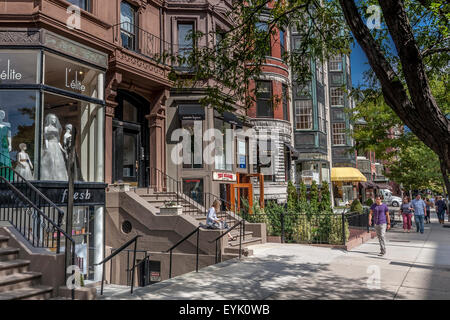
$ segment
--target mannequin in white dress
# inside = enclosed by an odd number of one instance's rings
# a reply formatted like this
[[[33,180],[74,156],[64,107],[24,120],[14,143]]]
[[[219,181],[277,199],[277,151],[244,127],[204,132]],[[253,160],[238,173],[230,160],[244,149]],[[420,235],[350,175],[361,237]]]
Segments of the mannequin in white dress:
[[[32,174],[33,167],[32,163],[27,152],[26,153],[27,147],[25,143],[20,143],[19,147],[21,151],[17,154],[17,164],[15,169],[24,179],[29,180],[33,180],[33,172]]]

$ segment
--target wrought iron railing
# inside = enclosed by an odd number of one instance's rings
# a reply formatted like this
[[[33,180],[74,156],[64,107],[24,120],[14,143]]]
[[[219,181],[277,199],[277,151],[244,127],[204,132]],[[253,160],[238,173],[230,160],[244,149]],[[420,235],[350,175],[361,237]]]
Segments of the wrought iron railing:
[[[188,239],[194,234],[197,234],[196,243],[196,272],[198,272],[199,262],[199,235],[200,227],[198,227],[195,229],[187,235],[177,242],[177,243],[167,250],[162,253],[165,253],[170,252],[169,267],[169,280],[172,276],[172,264],[173,250],[179,246],[182,243]]]
[[[101,289],[101,293],[99,294],[103,295],[104,288],[105,274],[105,264],[113,258],[123,251],[129,246],[134,243],[132,266],[132,268],[130,269],[128,265],[126,271],[129,272],[131,271],[129,270],[133,270],[133,272],[131,272],[131,294],[133,294],[134,282],[134,276],[135,272],[134,271],[136,264],[137,241],[137,239],[143,236],[141,235],[136,235],[135,237],[128,241],[119,248],[113,252],[107,257],[100,262],[94,265],[98,266],[99,265],[103,265],[102,274]]]
[[[151,33],[129,22],[123,22],[117,24],[112,27],[113,31],[114,41],[120,43],[123,47],[164,65],[171,65],[173,61],[172,57],[173,47],[171,43],[167,42]]]
[[[66,257],[65,261],[71,261],[71,265],[75,265],[75,240],[61,227],[61,223],[64,212],[55,205],[30,183],[11,168],[3,166],[0,170],[0,221],[7,221],[18,230],[27,241],[35,247],[40,247],[55,250],[58,255],[61,250],[61,237],[65,237],[71,248],[64,248]],[[71,289],[72,300],[75,298],[74,286]],[[65,264],[64,274],[68,277],[66,271],[68,266]]]
[[[177,205],[183,206],[183,214],[197,215],[200,211],[201,212],[204,206],[195,199],[192,198],[188,195],[183,193],[183,185],[182,181],[177,180],[156,168],[149,168],[148,175],[149,173],[148,182],[149,180],[148,192],[151,189],[156,192],[156,196],[159,192],[163,192],[162,197],[169,195]]]
[[[220,255],[220,260],[219,257],[219,253],[220,251],[221,254],[222,250],[219,251],[218,244],[218,241],[228,233],[229,233],[233,230],[239,226],[239,259],[241,259],[242,249],[242,240],[244,239],[245,235],[245,220],[243,219],[239,221],[236,224],[230,228],[226,230],[218,237],[211,241],[208,242],[210,243],[215,242],[215,263],[218,263],[222,261],[222,255]]]

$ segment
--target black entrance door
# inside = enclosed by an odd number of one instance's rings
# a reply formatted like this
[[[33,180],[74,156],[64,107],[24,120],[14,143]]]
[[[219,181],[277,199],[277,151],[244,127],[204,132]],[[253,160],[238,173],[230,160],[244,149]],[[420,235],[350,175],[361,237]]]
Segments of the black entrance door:
[[[145,112],[148,108],[148,104],[144,100],[129,93],[120,91],[118,98],[119,104],[116,110],[113,122],[113,181],[130,183],[133,186],[144,187],[147,183],[146,170],[148,166],[149,158],[148,133],[148,126],[146,125]]]
[[[135,125],[114,120],[113,123],[114,141],[113,145],[114,165],[114,181],[118,183],[120,181],[129,183],[134,186],[142,186],[143,182],[143,174],[142,169],[145,165],[143,159],[145,159],[141,141],[141,129],[139,125]]]

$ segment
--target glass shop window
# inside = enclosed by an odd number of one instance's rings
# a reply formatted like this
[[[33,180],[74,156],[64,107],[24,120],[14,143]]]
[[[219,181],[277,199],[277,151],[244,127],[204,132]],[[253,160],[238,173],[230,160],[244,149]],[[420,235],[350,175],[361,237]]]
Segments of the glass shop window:
[[[191,178],[187,179],[183,179],[183,193],[200,204],[203,205],[203,194],[204,190],[203,185],[203,179],[199,178]]]
[[[104,122],[104,110],[103,106],[58,95],[48,93],[44,93],[43,101],[44,111],[43,117],[40,180],[47,180],[64,181],[68,180],[67,171],[67,153],[69,142],[75,128],[76,128],[75,149],[76,154],[75,165],[75,181],[80,181],[99,182],[103,181]]]
[[[231,134],[231,124],[222,120],[218,118],[214,118],[214,128],[221,131],[222,138],[222,142],[216,141],[215,146],[215,170],[226,170],[231,171],[233,162],[233,137],[229,137],[228,135]],[[228,160],[227,157],[227,152],[228,154]],[[229,162],[226,161],[229,160]]]
[[[25,90],[0,90],[0,167],[5,166],[12,167],[27,180],[34,180],[34,175],[37,159],[37,150],[35,142],[35,126],[38,116],[36,112],[39,96],[37,91]],[[11,177],[5,177],[10,180]]]
[[[44,84],[92,98],[103,100],[104,96],[104,73],[101,71],[53,54],[45,53],[44,58],[45,71],[44,76]]]
[[[0,53],[0,84],[35,84],[39,82],[39,73],[38,69],[40,56],[38,51],[9,50],[2,50]],[[0,100],[0,105],[4,100]]]
[[[189,132],[190,136],[189,146],[190,144],[190,155],[188,163],[183,162],[183,168],[203,168],[203,145],[202,140],[203,126],[203,122],[198,120],[181,120],[181,127]],[[198,154],[196,156],[196,150]],[[185,158],[183,155],[183,159]]]

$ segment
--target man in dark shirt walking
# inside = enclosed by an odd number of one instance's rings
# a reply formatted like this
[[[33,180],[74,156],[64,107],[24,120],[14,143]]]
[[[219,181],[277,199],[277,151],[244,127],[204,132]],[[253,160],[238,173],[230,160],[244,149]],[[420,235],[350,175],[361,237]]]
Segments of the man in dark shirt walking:
[[[445,218],[445,213],[447,209],[447,206],[445,202],[442,198],[442,196],[438,196],[438,199],[435,204],[436,210],[440,224],[444,224]]]
[[[377,196],[374,204],[371,206],[369,216],[369,226],[373,225],[372,224],[372,215],[374,219],[375,228],[380,245],[380,251],[379,256],[383,256],[386,252],[385,237],[386,230],[390,230],[390,221],[389,212],[388,208],[386,204],[382,203],[380,196]]]

